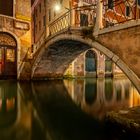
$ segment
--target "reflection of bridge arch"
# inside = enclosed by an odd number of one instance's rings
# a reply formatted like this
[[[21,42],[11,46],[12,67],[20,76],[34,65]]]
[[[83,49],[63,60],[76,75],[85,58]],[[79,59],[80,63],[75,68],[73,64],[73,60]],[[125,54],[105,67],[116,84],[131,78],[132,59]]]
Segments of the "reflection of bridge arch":
[[[88,38],[89,39],[84,39],[77,35],[69,35],[65,34],[65,35],[60,34],[60,35],[54,37],[47,41],[38,54],[34,62],[32,69],[32,78],[41,78],[49,76],[51,77],[52,75],[54,78],[54,74],[55,72],[55,76],[63,76],[63,74],[65,70],[68,66],[68,64],[72,62],[79,54],[90,48],[94,48],[98,50],[110,58],[113,62],[117,64],[121,69],[128,77],[131,80],[138,90],[139,92],[140,90],[140,86],[139,88],[140,82],[140,81],[134,72],[130,70],[130,68],[116,55],[111,51],[104,46],[99,43]],[[73,46],[70,48],[68,48],[69,47],[72,42],[74,46]],[[59,57],[60,53],[63,57]],[[60,67],[60,63],[61,61],[61,65]],[[68,47],[66,48],[65,48],[66,46]],[[53,57],[51,56],[52,54],[53,56]],[[73,56],[72,54],[73,52]]]

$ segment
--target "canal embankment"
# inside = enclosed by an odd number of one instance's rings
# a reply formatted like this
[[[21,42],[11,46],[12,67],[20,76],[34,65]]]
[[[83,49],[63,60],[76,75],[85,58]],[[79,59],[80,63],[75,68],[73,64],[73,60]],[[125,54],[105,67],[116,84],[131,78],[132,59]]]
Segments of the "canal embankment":
[[[106,122],[111,124],[113,125],[117,125],[119,129],[120,128],[121,128],[123,132],[129,132],[134,134],[140,137],[140,106],[136,107],[120,110],[118,111],[114,111],[107,113],[106,118]]]

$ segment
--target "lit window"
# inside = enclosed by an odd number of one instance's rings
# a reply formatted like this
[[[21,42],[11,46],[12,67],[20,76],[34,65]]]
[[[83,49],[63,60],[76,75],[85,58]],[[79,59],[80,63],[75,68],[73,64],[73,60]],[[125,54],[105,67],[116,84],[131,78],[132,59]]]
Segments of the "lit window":
[[[15,50],[13,49],[7,49],[6,52],[6,60],[10,62],[14,62],[15,60]]]

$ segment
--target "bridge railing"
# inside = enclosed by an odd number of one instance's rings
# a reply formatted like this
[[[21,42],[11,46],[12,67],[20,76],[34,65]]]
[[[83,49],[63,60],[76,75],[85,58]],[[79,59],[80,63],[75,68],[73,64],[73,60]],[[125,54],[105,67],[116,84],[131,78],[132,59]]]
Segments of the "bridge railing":
[[[70,9],[65,13],[61,16],[51,23],[50,23],[48,27],[49,27],[49,34],[50,36],[56,33],[73,26],[74,28],[75,26],[78,27],[94,25],[95,24],[96,14],[96,5],[89,5],[87,6],[78,7],[71,9]]]
[[[103,16],[102,20],[103,24],[103,28],[106,28],[110,26],[114,26],[114,25],[126,22],[131,20],[135,20],[137,17],[137,5],[135,1],[136,0],[114,0],[110,3],[105,2],[107,1],[103,1]]]
[[[65,29],[70,26],[70,11],[68,11],[61,16],[51,23],[49,25],[49,35],[52,35],[64,29]]]
[[[97,3],[92,4],[94,5],[90,5],[78,7],[72,9],[68,9],[68,11],[56,19],[56,20],[49,24],[48,29],[49,27],[49,34],[50,36],[70,27],[77,27],[90,26],[94,26],[96,22],[97,8],[98,10]],[[134,20],[138,18],[137,15],[138,5],[135,0],[112,0],[109,4],[107,0],[102,0],[101,2],[102,4],[102,8],[100,12],[102,13],[102,21],[99,22],[102,23],[102,28],[107,28],[107,27],[116,25],[122,23],[132,20]],[[140,18],[140,14],[139,12],[139,16]]]

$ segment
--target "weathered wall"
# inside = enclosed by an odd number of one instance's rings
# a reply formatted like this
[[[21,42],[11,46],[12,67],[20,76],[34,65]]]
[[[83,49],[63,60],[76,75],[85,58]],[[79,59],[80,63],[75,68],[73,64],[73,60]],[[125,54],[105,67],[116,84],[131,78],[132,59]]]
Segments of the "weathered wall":
[[[139,71],[140,65],[140,26],[135,26],[137,27],[129,28],[112,32],[105,33],[98,36],[97,41],[101,43],[104,46],[110,50],[115,54],[119,56],[124,62],[125,63],[127,64],[130,69],[134,71],[136,75],[140,78],[140,69]]]
[[[28,22],[28,29],[22,24],[19,25],[20,29],[19,27],[19,30],[16,30],[15,34],[17,35],[20,40],[20,50],[21,50],[20,52],[21,56],[20,54],[20,59],[21,61],[24,57],[26,53],[28,48],[31,47],[31,26],[30,28],[31,24],[30,26],[31,18],[31,1],[29,0],[16,0],[15,7],[15,18],[21,20],[22,22],[26,22],[26,25]],[[25,32],[21,34],[18,33],[21,32]]]
[[[89,51],[90,47],[90,46],[78,41],[68,40],[60,40],[62,41],[57,41],[52,44],[53,45],[47,46],[47,45],[43,47],[46,47],[45,50],[41,56],[39,62],[36,64],[34,73],[33,78],[38,79],[43,78],[41,79],[48,78],[62,78],[63,76],[66,77],[76,77],[74,78],[81,77],[96,77],[96,76],[100,77],[104,77],[105,75],[105,58],[103,54],[102,54],[98,51],[92,48],[91,49],[92,51],[96,53],[97,59],[96,57],[97,64],[97,68],[96,72],[86,72],[85,67],[85,55],[88,49]],[[116,73],[114,74],[118,74],[123,73],[113,65],[112,68],[112,72]]]

